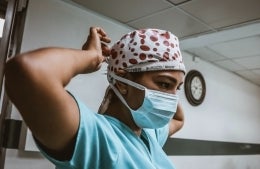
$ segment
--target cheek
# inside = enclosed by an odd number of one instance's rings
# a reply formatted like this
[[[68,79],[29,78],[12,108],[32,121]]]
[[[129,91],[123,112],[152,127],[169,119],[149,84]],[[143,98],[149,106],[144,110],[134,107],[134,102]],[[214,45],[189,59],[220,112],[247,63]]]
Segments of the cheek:
[[[133,110],[139,109],[138,108],[142,105],[145,93],[144,91],[133,88],[130,89],[130,87],[127,94],[127,98],[128,104]]]

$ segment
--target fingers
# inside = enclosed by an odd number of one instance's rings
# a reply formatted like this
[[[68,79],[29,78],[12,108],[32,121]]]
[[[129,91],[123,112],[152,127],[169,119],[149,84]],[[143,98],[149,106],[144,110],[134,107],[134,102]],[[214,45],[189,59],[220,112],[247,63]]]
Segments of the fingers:
[[[90,35],[96,34],[100,37],[99,38],[102,42],[109,43],[111,42],[111,40],[107,35],[106,33],[102,28],[98,27],[91,27],[90,30]]]
[[[102,47],[102,51],[103,61],[101,62],[105,62],[108,63],[108,59],[110,55],[110,49],[107,45],[102,43],[101,45]]]
[[[87,40],[82,47],[82,50],[86,50],[90,48],[91,46],[98,49],[98,48],[102,47],[102,43],[110,43],[111,41],[111,40],[107,35],[106,33],[102,28],[98,27],[91,27],[89,30],[89,34]],[[107,56],[107,52],[108,53],[106,48],[105,47],[106,51],[105,53]]]
[[[110,54],[110,47],[103,43],[101,43],[102,53],[103,56],[109,56]]]
[[[106,43],[110,43],[111,41],[112,40],[108,37],[107,36],[103,37],[100,37],[100,40]]]

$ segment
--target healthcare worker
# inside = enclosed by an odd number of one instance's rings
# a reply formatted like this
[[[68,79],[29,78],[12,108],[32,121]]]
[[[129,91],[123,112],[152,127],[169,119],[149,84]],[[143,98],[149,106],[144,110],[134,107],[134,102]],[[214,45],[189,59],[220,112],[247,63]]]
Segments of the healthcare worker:
[[[101,27],[91,27],[87,41],[83,46],[83,50],[60,48],[44,48],[20,54],[7,62],[5,73],[5,79],[7,93],[29,127],[42,154],[60,169],[170,169],[175,168],[162,149],[167,137],[180,129],[183,123],[183,112],[178,99],[177,91],[183,83],[185,72],[185,68],[179,46],[178,38],[170,32],[157,29],[148,29],[136,30],[125,35],[109,49],[108,44],[110,39]],[[76,75],[90,73],[98,71],[104,61],[108,62],[107,75],[109,83],[108,93],[105,97],[100,109],[101,113],[93,112],[76,96],[63,89]]]

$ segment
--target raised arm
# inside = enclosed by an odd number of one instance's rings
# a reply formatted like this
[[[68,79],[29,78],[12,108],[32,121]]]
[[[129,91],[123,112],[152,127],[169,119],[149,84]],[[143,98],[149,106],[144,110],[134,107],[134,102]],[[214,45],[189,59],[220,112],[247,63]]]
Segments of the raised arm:
[[[84,45],[82,50],[59,48],[45,48],[21,54],[8,61],[5,70],[5,84],[8,95],[19,111],[36,139],[54,155],[63,158],[67,158],[71,155],[74,145],[74,140],[79,124],[79,111],[76,103],[72,97],[66,92],[64,88],[75,75],[83,73],[90,73],[99,69],[104,59],[104,57],[109,51],[108,47],[100,44],[103,42],[108,43],[110,40],[101,28],[91,28],[87,41]]]
[[[181,107],[180,103],[178,103],[177,110],[173,118],[170,122],[169,129],[169,136],[173,135],[175,133],[181,129],[183,127],[184,123],[184,112],[182,106]]]

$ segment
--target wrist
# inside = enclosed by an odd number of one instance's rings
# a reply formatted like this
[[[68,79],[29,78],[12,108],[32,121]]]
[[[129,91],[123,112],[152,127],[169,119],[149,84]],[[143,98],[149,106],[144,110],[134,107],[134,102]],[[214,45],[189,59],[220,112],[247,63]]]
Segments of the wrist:
[[[95,50],[83,50],[81,55],[79,59],[77,59],[78,65],[80,65],[78,71],[77,70],[78,74],[80,74],[91,73],[96,71],[100,68],[103,61],[103,58],[99,56],[99,53]]]

